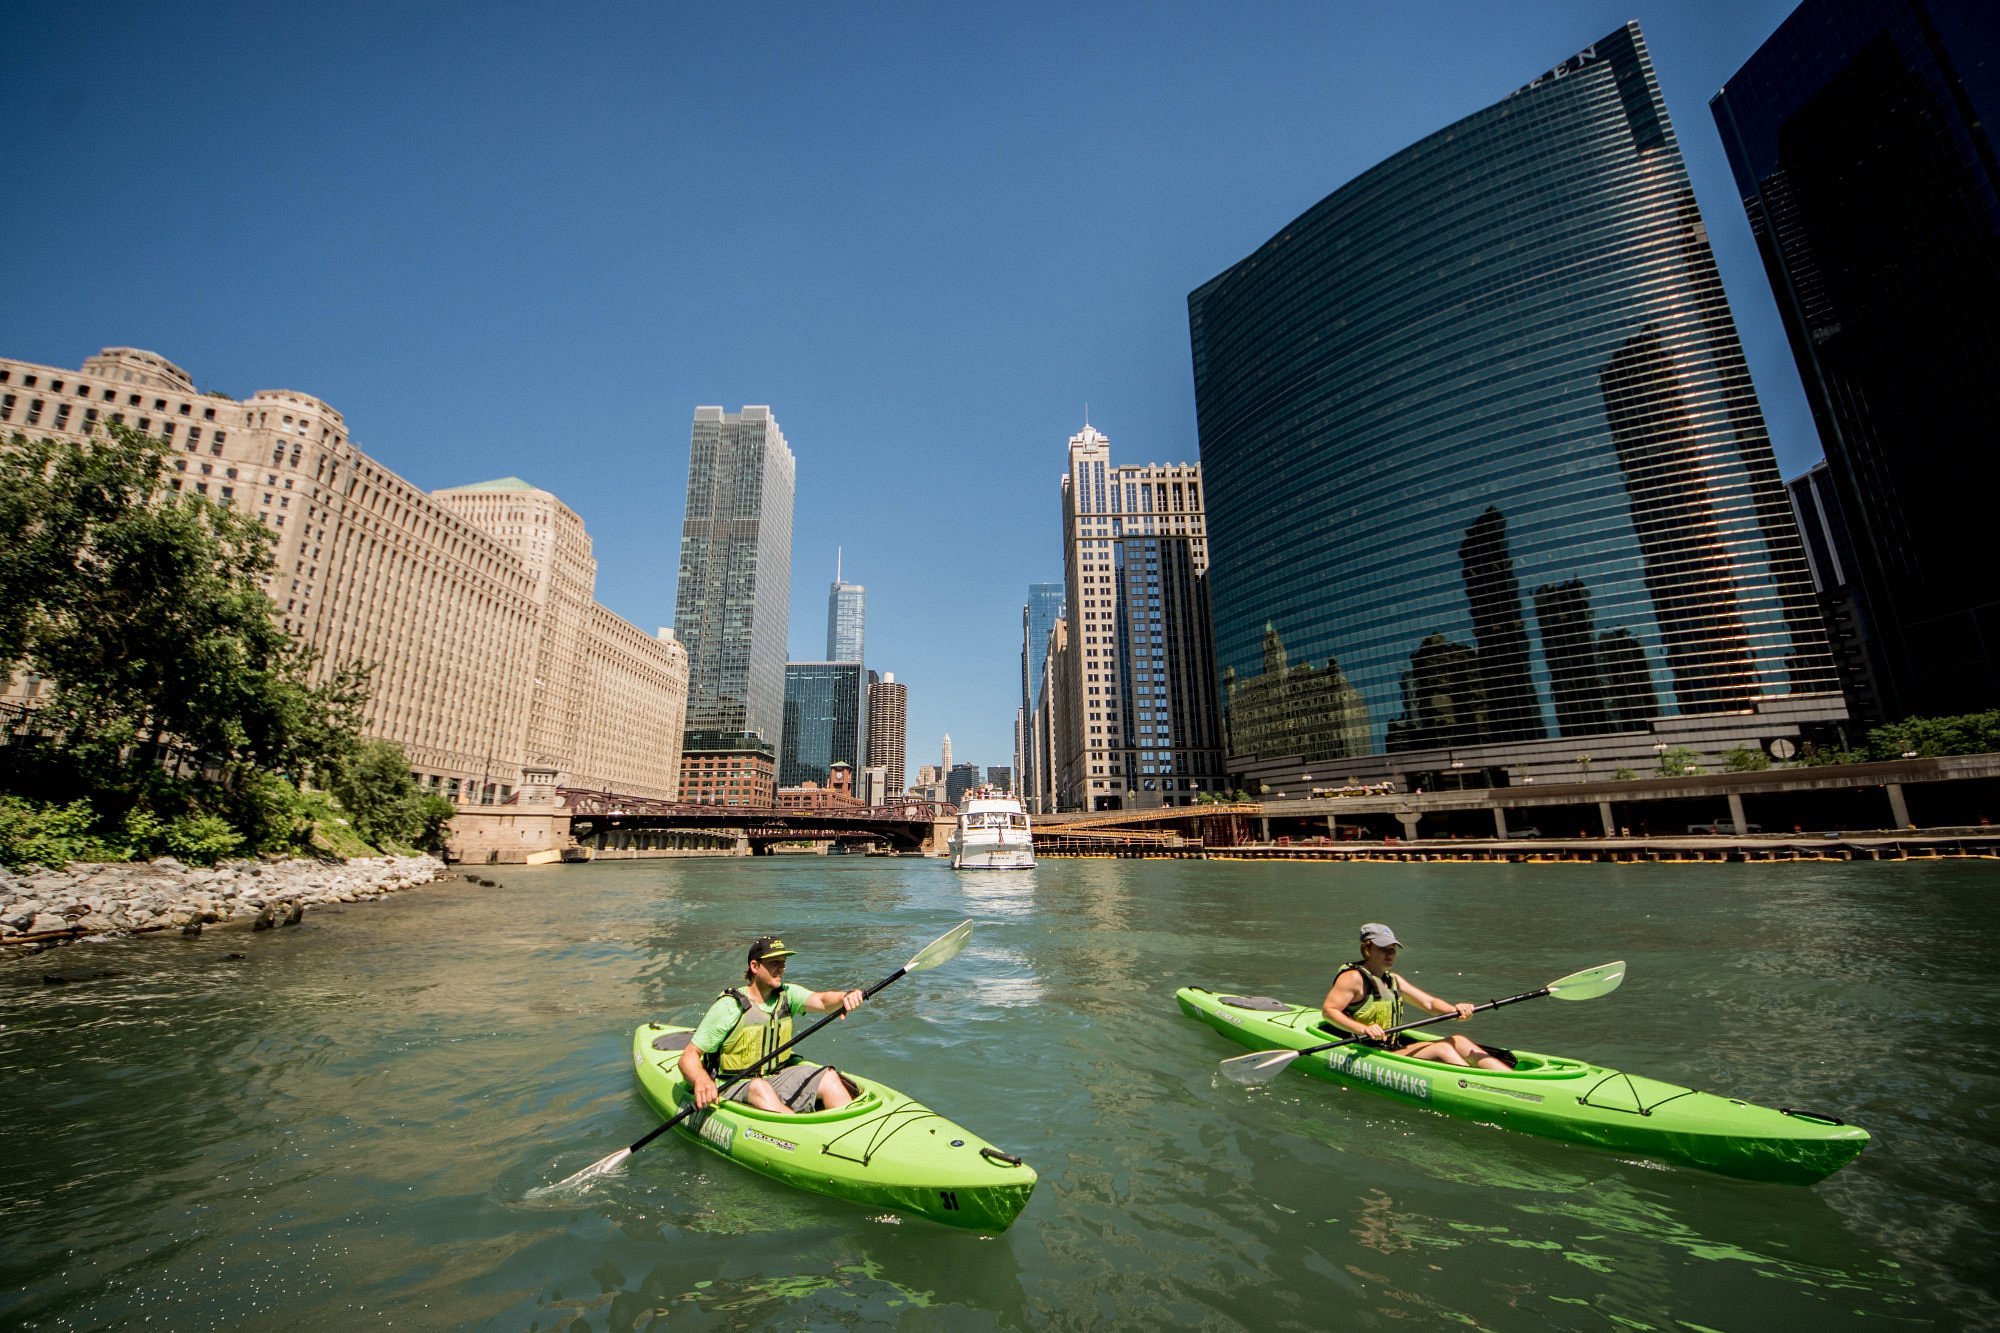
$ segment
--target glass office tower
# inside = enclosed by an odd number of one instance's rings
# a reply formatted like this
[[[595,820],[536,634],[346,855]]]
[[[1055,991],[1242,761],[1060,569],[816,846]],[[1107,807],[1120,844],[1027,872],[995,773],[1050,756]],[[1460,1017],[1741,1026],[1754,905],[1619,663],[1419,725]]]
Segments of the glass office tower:
[[[830,586],[828,601],[826,661],[865,662],[865,589],[863,585],[847,582],[841,577],[840,560],[837,553],[836,577]]]
[[[778,751],[778,786],[795,787],[807,781],[826,787],[833,763],[847,763],[858,775],[863,765],[867,717],[867,686],[860,662],[796,662],[785,664],[783,729]]]
[[[1670,744],[1706,753],[1770,741],[1843,716],[1795,528],[1681,157],[1638,28],[1628,24],[1489,107],[1402,151],[1338,190],[1188,298],[1202,465],[1208,488],[1209,582],[1231,770],[1269,788],[1286,778],[1396,775],[1416,786],[1502,784],[1604,763],[1649,763]]]
[[[693,421],[686,505],[677,584],[675,634],[687,649],[691,669],[685,729],[691,734],[758,737],[771,744],[782,729],[796,461],[767,406],[747,406],[738,414],[715,407],[697,407]]]
[[[1015,772],[1020,776],[1021,792],[1031,793],[1036,790],[1034,768],[1033,720],[1047,663],[1049,634],[1064,609],[1064,585],[1060,583],[1035,583],[1028,585],[1028,599],[1022,608],[1023,642],[1020,660],[1021,698],[1016,720]]]
[[[1801,372],[1854,551],[1853,575],[1883,712],[1892,717],[1962,713],[2000,705],[2000,600],[1992,593],[1987,525],[1999,469],[1989,436],[2000,408],[2000,174],[1991,134],[2000,117],[2000,6],[1989,0],[1809,0],[1793,13],[1710,102]]]

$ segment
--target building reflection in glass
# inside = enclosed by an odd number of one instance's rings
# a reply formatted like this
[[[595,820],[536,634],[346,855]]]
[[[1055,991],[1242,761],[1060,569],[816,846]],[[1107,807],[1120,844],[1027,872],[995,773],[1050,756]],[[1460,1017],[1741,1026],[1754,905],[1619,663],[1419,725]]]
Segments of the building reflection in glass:
[[[1334,748],[1328,728],[1365,723],[1366,743],[1339,736],[1359,774],[1460,762],[1469,771],[1575,760],[1573,737],[1648,730],[1678,716],[1737,717],[1753,744],[1765,712],[1796,728],[1844,719],[1796,532],[1678,146],[1637,25],[1625,25],[1505,98],[1394,155],[1334,192],[1188,298],[1210,550],[1209,584],[1218,672],[1229,684],[1231,771],[1254,779]],[[1337,664],[1346,688],[1336,722],[1301,709],[1250,708],[1275,624],[1294,659]]]

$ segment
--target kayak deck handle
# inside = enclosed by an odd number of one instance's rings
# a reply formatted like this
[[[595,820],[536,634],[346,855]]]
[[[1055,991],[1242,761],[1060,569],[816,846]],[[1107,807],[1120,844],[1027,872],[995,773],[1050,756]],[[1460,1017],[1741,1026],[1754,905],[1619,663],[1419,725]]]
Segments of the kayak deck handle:
[[[1023,1159],[1004,1153],[997,1149],[988,1146],[980,1148],[980,1155],[995,1163],[1011,1167],[1018,1167],[1024,1164]]]
[[[1784,1115],[1836,1126],[1844,1126],[1846,1122],[1834,1116],[1802,1109],[1785,1107],[1780,1109],[1780,1113]]]

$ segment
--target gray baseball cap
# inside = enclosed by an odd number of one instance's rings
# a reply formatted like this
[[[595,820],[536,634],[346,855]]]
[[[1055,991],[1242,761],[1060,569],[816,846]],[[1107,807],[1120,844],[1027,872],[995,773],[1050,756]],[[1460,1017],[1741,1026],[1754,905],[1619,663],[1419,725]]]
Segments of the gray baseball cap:
[[[1378,923],[1368,923],[1360,927],[1360,938],[1362,942],[1383,948],[1401,945],[1399,941],[1392,930],[1386,925]]]

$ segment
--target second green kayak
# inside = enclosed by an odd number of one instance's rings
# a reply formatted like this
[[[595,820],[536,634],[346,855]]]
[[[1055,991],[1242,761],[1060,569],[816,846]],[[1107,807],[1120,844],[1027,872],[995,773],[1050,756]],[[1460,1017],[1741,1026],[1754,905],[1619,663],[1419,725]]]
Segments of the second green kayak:
[[[996,1233],[1006,1229],[1026,1204],[1038,1179],[1034,1169],[886,1085],[849,1074],[861,1091],[852,1103],[838,1110],[792,1115],[760,1111],[741,1102],[724,1102],[683,1119],[676,1128],[681,1134],[757,1172],[802,1189],[930,1218],[953,1227]],[[648,1023],[636,1029],[632,1053],[642,1094],[664,1119],[687,1106],[689,1089],[677,1066],[691,1029]]]
[[[1748,1179],[1804,1184],[1814,1183],[1856,1158],[1870,1140],[1867,1131],[1824,1115],[1765,1107],[1563,1057],[1515,1050],[1516,1069],[1497,1072],[1414,1059],[1357,1043],[1298,1058],[1293,1066],[1315,1077],[1387,1095],[1399,1101],[1524,1132],[1666,1159]],[[1175,993],[1182,1012],[1250,1048],[1300,1050],[1344,1037],[1325,1026],[1319,1010],[1188,986]]]

